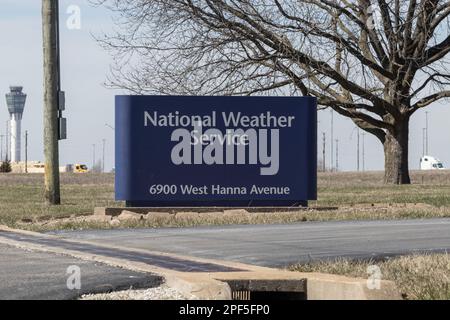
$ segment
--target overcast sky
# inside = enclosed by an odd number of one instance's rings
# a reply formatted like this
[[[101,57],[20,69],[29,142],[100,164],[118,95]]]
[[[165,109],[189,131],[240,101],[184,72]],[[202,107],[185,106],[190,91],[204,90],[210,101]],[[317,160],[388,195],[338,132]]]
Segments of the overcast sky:
[[[67,109],[64,114],[68,119],[68,140],[61,142],[60,147],[61,164],[74,163],[85,163],[91,166],[93,159],[93,144],[96,144],[96,158],[102,158],[102,140],[106,138],[106,170],[114,168],[114,132],[104,124],[114,124],[114,95],[120,92],[105,88],[103,84],[109,71],[111,58],[95,41],[91,35],[109,31],[114,28],[110,12],[105,9],[90,6],[87,0],[61,0],[60,9],[61,13],[62,87],[66,92],[66,103]],[[22,85],[28,96],[23,119],[23,131],[29,130],[29,160],[43,160],[42,130],[42,74],[41,15],[40,0],[1,0],[0,24],[0,133],[4,134],[8,117],[4,96],[9,90],[9,85]],[[428,108],[429,116],[429,145],[430,153],[450,165],[450,109],[447,103],[438,103]],[[356,170],[356,149],[357,139],[352,122],[334,113],[334,139],[339,139],[339,166],[341,170]],[[410,129],[410,167],[417,170],[422,152],[422,129],[425,125],[425,110],[417,113],[413,116]],[[365,166],[367,170],[382,170],[384,165],[382,145],[375,139],[366,134],[365,139]],[[320,111],[319,116],[319,151],[322,155],[322,131],[327,135],[327,163],[329,166],[331,149],[330,140],[331,115],[329,111]],[[69,30],[66,26],[67,10],[70,5],[77,5],[81,10],[81,30]]]

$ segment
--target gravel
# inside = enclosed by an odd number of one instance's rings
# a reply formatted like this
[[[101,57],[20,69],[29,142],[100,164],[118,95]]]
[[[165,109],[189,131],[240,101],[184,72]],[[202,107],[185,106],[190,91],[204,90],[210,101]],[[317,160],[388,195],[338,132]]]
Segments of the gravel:
[[[196,298],[193,296],[187,297],[181,293],[164,285],[160,287],[141,290],[128,290],[104,294],[100,294],[86,295],[82,296],[80,300],[193,300]]]

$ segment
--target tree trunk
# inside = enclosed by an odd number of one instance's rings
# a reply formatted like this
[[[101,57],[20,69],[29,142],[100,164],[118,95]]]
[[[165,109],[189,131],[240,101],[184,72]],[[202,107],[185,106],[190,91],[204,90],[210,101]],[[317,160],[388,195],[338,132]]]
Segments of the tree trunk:
[[[409,174],[408,158],[409,130],[409,118],[404,118],[400,123],[396,124],[394,133],[388,132],[386,134],[386,138],[384,143],[385,161],[385,183],[390,184],[410,184],[411,182]]]

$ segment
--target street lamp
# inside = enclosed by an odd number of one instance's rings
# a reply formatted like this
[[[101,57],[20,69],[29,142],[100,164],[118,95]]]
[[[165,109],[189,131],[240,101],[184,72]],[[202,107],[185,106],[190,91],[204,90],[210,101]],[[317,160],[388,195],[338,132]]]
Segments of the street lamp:
[[[115,131],[115,128],[109,124],[107,123],[105,123],[105,126],[108,127],[114,131]]]
[[[93,173],[95,168],[96,154],[96,145],[94,144],[92,144],[93,150],[93,157],[92,168]]]
[[[357,170],[359,173],[360,169],[360,136],[359,127],[356,126],[352,131],[350,136],[350,140],[352,140],[353,134],[355,131],[356,129],[357,135],[357,151],[356,149],[357,157]]]
[[[102,139],[103,148],[102,151],[102,173],[106,172],[105,171],[105,151],[106,139]]]

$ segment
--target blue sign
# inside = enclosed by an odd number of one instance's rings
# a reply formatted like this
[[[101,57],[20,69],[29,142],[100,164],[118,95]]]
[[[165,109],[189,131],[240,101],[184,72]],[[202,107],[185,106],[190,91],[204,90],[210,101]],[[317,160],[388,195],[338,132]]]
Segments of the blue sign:
[[[182,96],[116,96],[116,178],[115,187],[117,200],[125,200],[129,206],[282,206],[305,205],[308,200],[315,200],[317,192],[317,116],[316,99],[309,97],[204,97]]]

